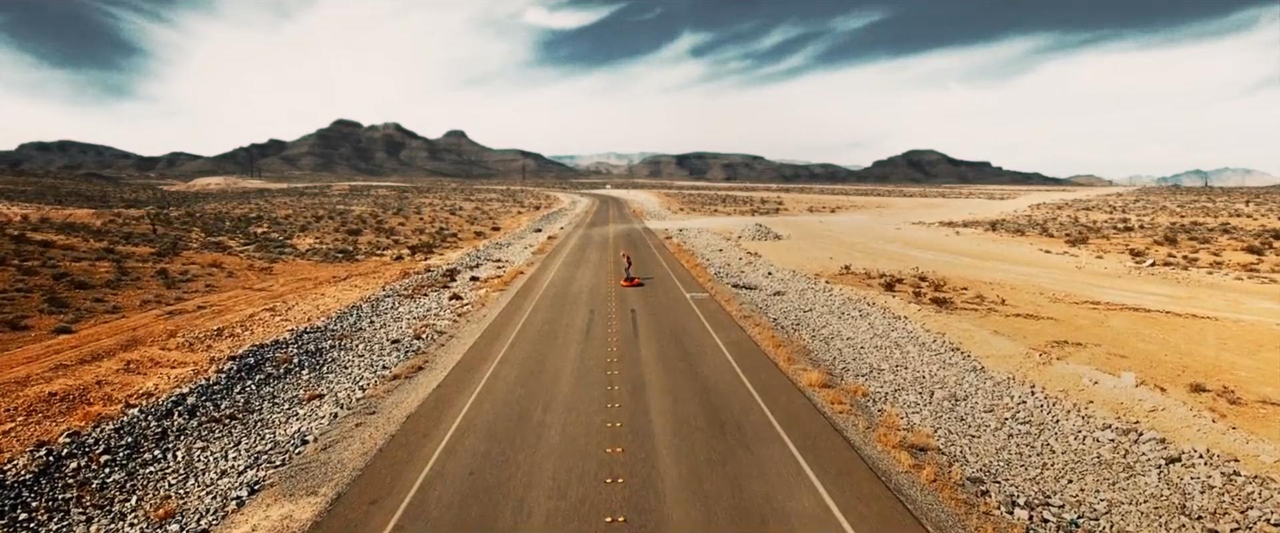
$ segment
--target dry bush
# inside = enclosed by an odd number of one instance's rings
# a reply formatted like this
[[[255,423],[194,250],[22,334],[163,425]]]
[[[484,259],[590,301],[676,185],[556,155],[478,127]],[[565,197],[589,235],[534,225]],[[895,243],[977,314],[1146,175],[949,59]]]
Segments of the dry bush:
[[[314,390],[310,390],[303,393],[300,400],[304,403],[309,403],[324,397],[325,394],[322,392]]]
[[[154,505],[148,510],[147,515],[153,522],[160,523],[166,522],[172,519],[176,516],[178,509],[177,500],[171,497],[166,497],[160,502]]]
[[[926,484],[932,484],[938,481],[938,468],[936,464],[932,462],[926,462],[921,469],[919,473],[919,477],[922,482]]]
[[[1077,247],[1089,243],[1089,236],[1085,234],[1076,234],[1069,237],[1064,240],[1065,244],[1073,247]]]
[[[897,410],[890,408],[883,414],[877,422],[873,435],[875,442],[883,448],[887,450],[897,450],[901,447],[902,439],[902,423],[901,418]]]
[[[844,394],[840,391],[835,389],[825,389],[818,395],[826,404],[833,407],[840,406],[844,406],[848,405],[848,401]]]
[[[906,447],[910,449],[922,452],[936,451],[938,448],[932,432],[918,428],[916,428],[911,431],[906,440]]]
[[[858,399],[863,399],[870,396],[870,390],[864,385],[860,383],[851,383],[843,384],[842,388],[851,398]]]
[[[880,277],[879,285],[885,292],[894,292],[897,286],[901,284],[905,281],[902,277],[892,274],[885,274]]]
[[[815,369],[811,369],[804,371],[801,375],[801,383],[805,386],[812,389],[825,389],[830,387],[830,377],[823,371]]]
[[[392,371],[388,379],[392,381],[397,381],[409,378],[421,372],[425,367],[426,361],[421,359],[416,359],[401,365]]]
[[[928,298],[929,303],[944,309],[951,308],[954,304],[954,299],[950,296],[934,294]]]
[[[1200,381],[1193,381],[1188,384],[1188,391],[1194,394],[1200,394],[1208,392],[1213,390],[1204,383]]]
[[[1225,401],[1232,406],[1239,406],[1247,404],[1247,401],[1242,397],[1232,388],[1226,385],[1222,385],[1215,393],[1217,397]]]

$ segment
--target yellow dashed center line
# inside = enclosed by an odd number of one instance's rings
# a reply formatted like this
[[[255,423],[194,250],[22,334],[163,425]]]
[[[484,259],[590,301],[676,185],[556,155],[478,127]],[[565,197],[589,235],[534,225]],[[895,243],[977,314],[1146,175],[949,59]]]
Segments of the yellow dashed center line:
[[[605,363],[617,365],[605,371],[607,392],[615,392],[621,390],[614,376],[620,376],[619,344],[618,326],[616,307],[617,284],[614,267],[620,256],[614,246],[615,237],[614,233],[615,212],[609,209],[608,245],[606,267],[606,279],[608,283],[607,300],[607,335]],[[605,523],[618,524],[624,523],[628,520],[622,513],[615,515],[607,515],[604,519]],[[603,478],[606,485],[622,484],[624,480],[619,474]],[[610,445],[604,449],[606,454],[619,455],[623,453],[623,447]],[[605,421],[605,429],[618,429],[622,427],[622,421]],[[621,403],[611,401],[605,404],[605,410],[620,409]]]
[[[608,282],[609,289],[605,296],[605,303],[608,307],[608,318],[606,326],[608,336],[605,345],[604,364],[620,364],[618,340],[617,287],[613,261],[620,259],[620,255],[613,245],[614,212],[609,208],[609,236],[608,259],[605,263],[605,278]],[[616,380],[621,378],[621,371],[614,366],[604,371],[605,392],[617,392],[621,388]],[[606,524],[619,524],[626,523],[627,519],[624,514],[603,516]],[[604,448],[605,454],[622,455],[622,446],[609,446]],[[622,484],[621,474],[603,478],[605,484]],[[622,409],[622,403],[610,401],[603,405],[605,410]],[[622,428],[622,421],[616,422],[605,422],[604,427],[608,429]]]

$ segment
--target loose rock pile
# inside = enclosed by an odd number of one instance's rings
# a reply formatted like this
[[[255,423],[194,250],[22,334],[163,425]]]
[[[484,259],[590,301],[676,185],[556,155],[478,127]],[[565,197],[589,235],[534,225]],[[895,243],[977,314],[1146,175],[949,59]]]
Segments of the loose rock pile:
[[[672,233],[717,279],[735,282],[735,296],[759,309],[777,329],[805,342],[815,361],[843,381],[861,383],[873,391],[866,405],[877,416],[895,407],[910,425],[932,429],[943,454],[965,474],[964,489],[977,498],[989,500],[1004,516],[1027,523],[1031,531],[1269,531],[1280,524],[1280,484],[1275,479],[1249,473],[1236,459],[1209,450],[1174,446],[1157,433],[1124,422],[1110,421],[1013,378],[987,371],[971,354],[892,311],[803,274],[783,269],[711,232],[700,229],[676,229]]]
[[[778,241],[787,238],[766,225],[758,223],[752,223],[739,231],[736,236],[739,240],[748,241]]]
[[[211,376],[84,433],[69,432],[52,445],[35,449],[0,466],[0,531],[207,531],[261,489],[269,474],[306,450],[320,431],[348,410],[395,367],[433,344],[474,304],[481,281],[528,260],[547,234],[570,223],[586,205],[580,197],[573,197],[568,204],[543,216],[522,229],[473,249],[452,262],[388,287],[315,324],[296,329],[284,337],[247,348]]]

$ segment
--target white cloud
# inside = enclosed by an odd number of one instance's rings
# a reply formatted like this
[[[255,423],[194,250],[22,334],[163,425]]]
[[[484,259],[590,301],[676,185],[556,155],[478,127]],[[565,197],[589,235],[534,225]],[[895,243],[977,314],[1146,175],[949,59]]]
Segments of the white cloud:
[[[664,11],[661,7],[654,7],[653,9],[641,15],[633,17],[629,20],[636,21],[641,21],[650,19],[656,17]]]
[[[431,137],[459,127],[484,144],[554,153],[711,150],[756,153],[772,157],[863,164],[913,148],[936,148],[957,157],[988,160],[1006,167],[1055,174],[1167,174],[1195,167],[1243,166],[1280,174],[1280,161],[1272,148],[1280,118],[1280,64],[1277,49],[1280,19],[1272,10],[1250,12],[1232,33],[1124,41],[1038,55],[1055,36],[1032,36],[819,72],[762,86],[737,78],[717,79],[741,54],[726,53],[697,58],[691,51],[710,36],[689,33],[653,54],[596,71],[537,65],[536,46],[553,30],[528,24],[529,7],[559,8],[552,4],[455,2],[302,4],[282,12],[258,3],[226,1],[210,9],[181,13],[173,26],[139,20],[141,44],[156,54],[135,97],[106,104],[83,94],[83,81],[0,46],[1,149],[27,141],[65,138],[107,144],[149,155],[179,150],[210,154],[273,137],[293,139],[341,117],[369,123],[395,121]],[[811,60],[813,51],[800,51],[796,64]]]
[[[527,7],[523,12],[522,19],[532,25],[557,30],[566,30],[578,28],[590,25],[602,19],[623,6],[623,4],[618,4],[607,6],[583,7],[552,6],[539,4]]]

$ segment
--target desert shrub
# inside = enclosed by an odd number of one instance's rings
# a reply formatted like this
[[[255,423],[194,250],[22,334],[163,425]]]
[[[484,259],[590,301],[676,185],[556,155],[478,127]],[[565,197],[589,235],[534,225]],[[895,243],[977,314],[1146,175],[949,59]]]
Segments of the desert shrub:
[[[52,292],[51,293],[47,293],[42,296],[42,304],[48,308],[58,311],[69,309],[71,305],[70,301],[60,294]]]
[[[74,328],[71,324],[63,323],[59,323],[52,328],[51,332],[55,334],[62,335],[74,333]]]
[[[954,305],[954,300],[950,296],[942,295],[932,295],[927,299],[930,303],[940,308],[948,308]]]
[[[1258,243],[1249,243],[1242,247],[1242,251],[1253,255],[1260,256],[1264,256],[1267,252],[1267,248],[1262,245]]]
[[[79,291],[83,291],[92,289],[96,286],[93,281],[82,277],[74,277],[69,279],[67,283],[72,289]]]
[[[8,331],[17,332],[26,331],[32,328],[26,321],[28,316],[21,314],[13,314],[0,319],[0,325],[3,325]]]
[[[1064,241],[1066,244],[1074,247],[1083,245],[1089,243],[1089,237],[1084,234],[1075,234],[1065,239]]]
[[[945,290],[948,284],[945,278],[927,278],[927,283],[930,289],[936,292],[940,292]]]
[[[879,284],[882,289],[888,292],[894,292],[897,286],[905,280],[897,275],[887,274],[880,278]]]
[[[1222,385],[1214,394],[1229,404],[1234,406],[1238,406],[1246,404],[1246,400],[1242,397],[1232,388],[1226,385]]]

